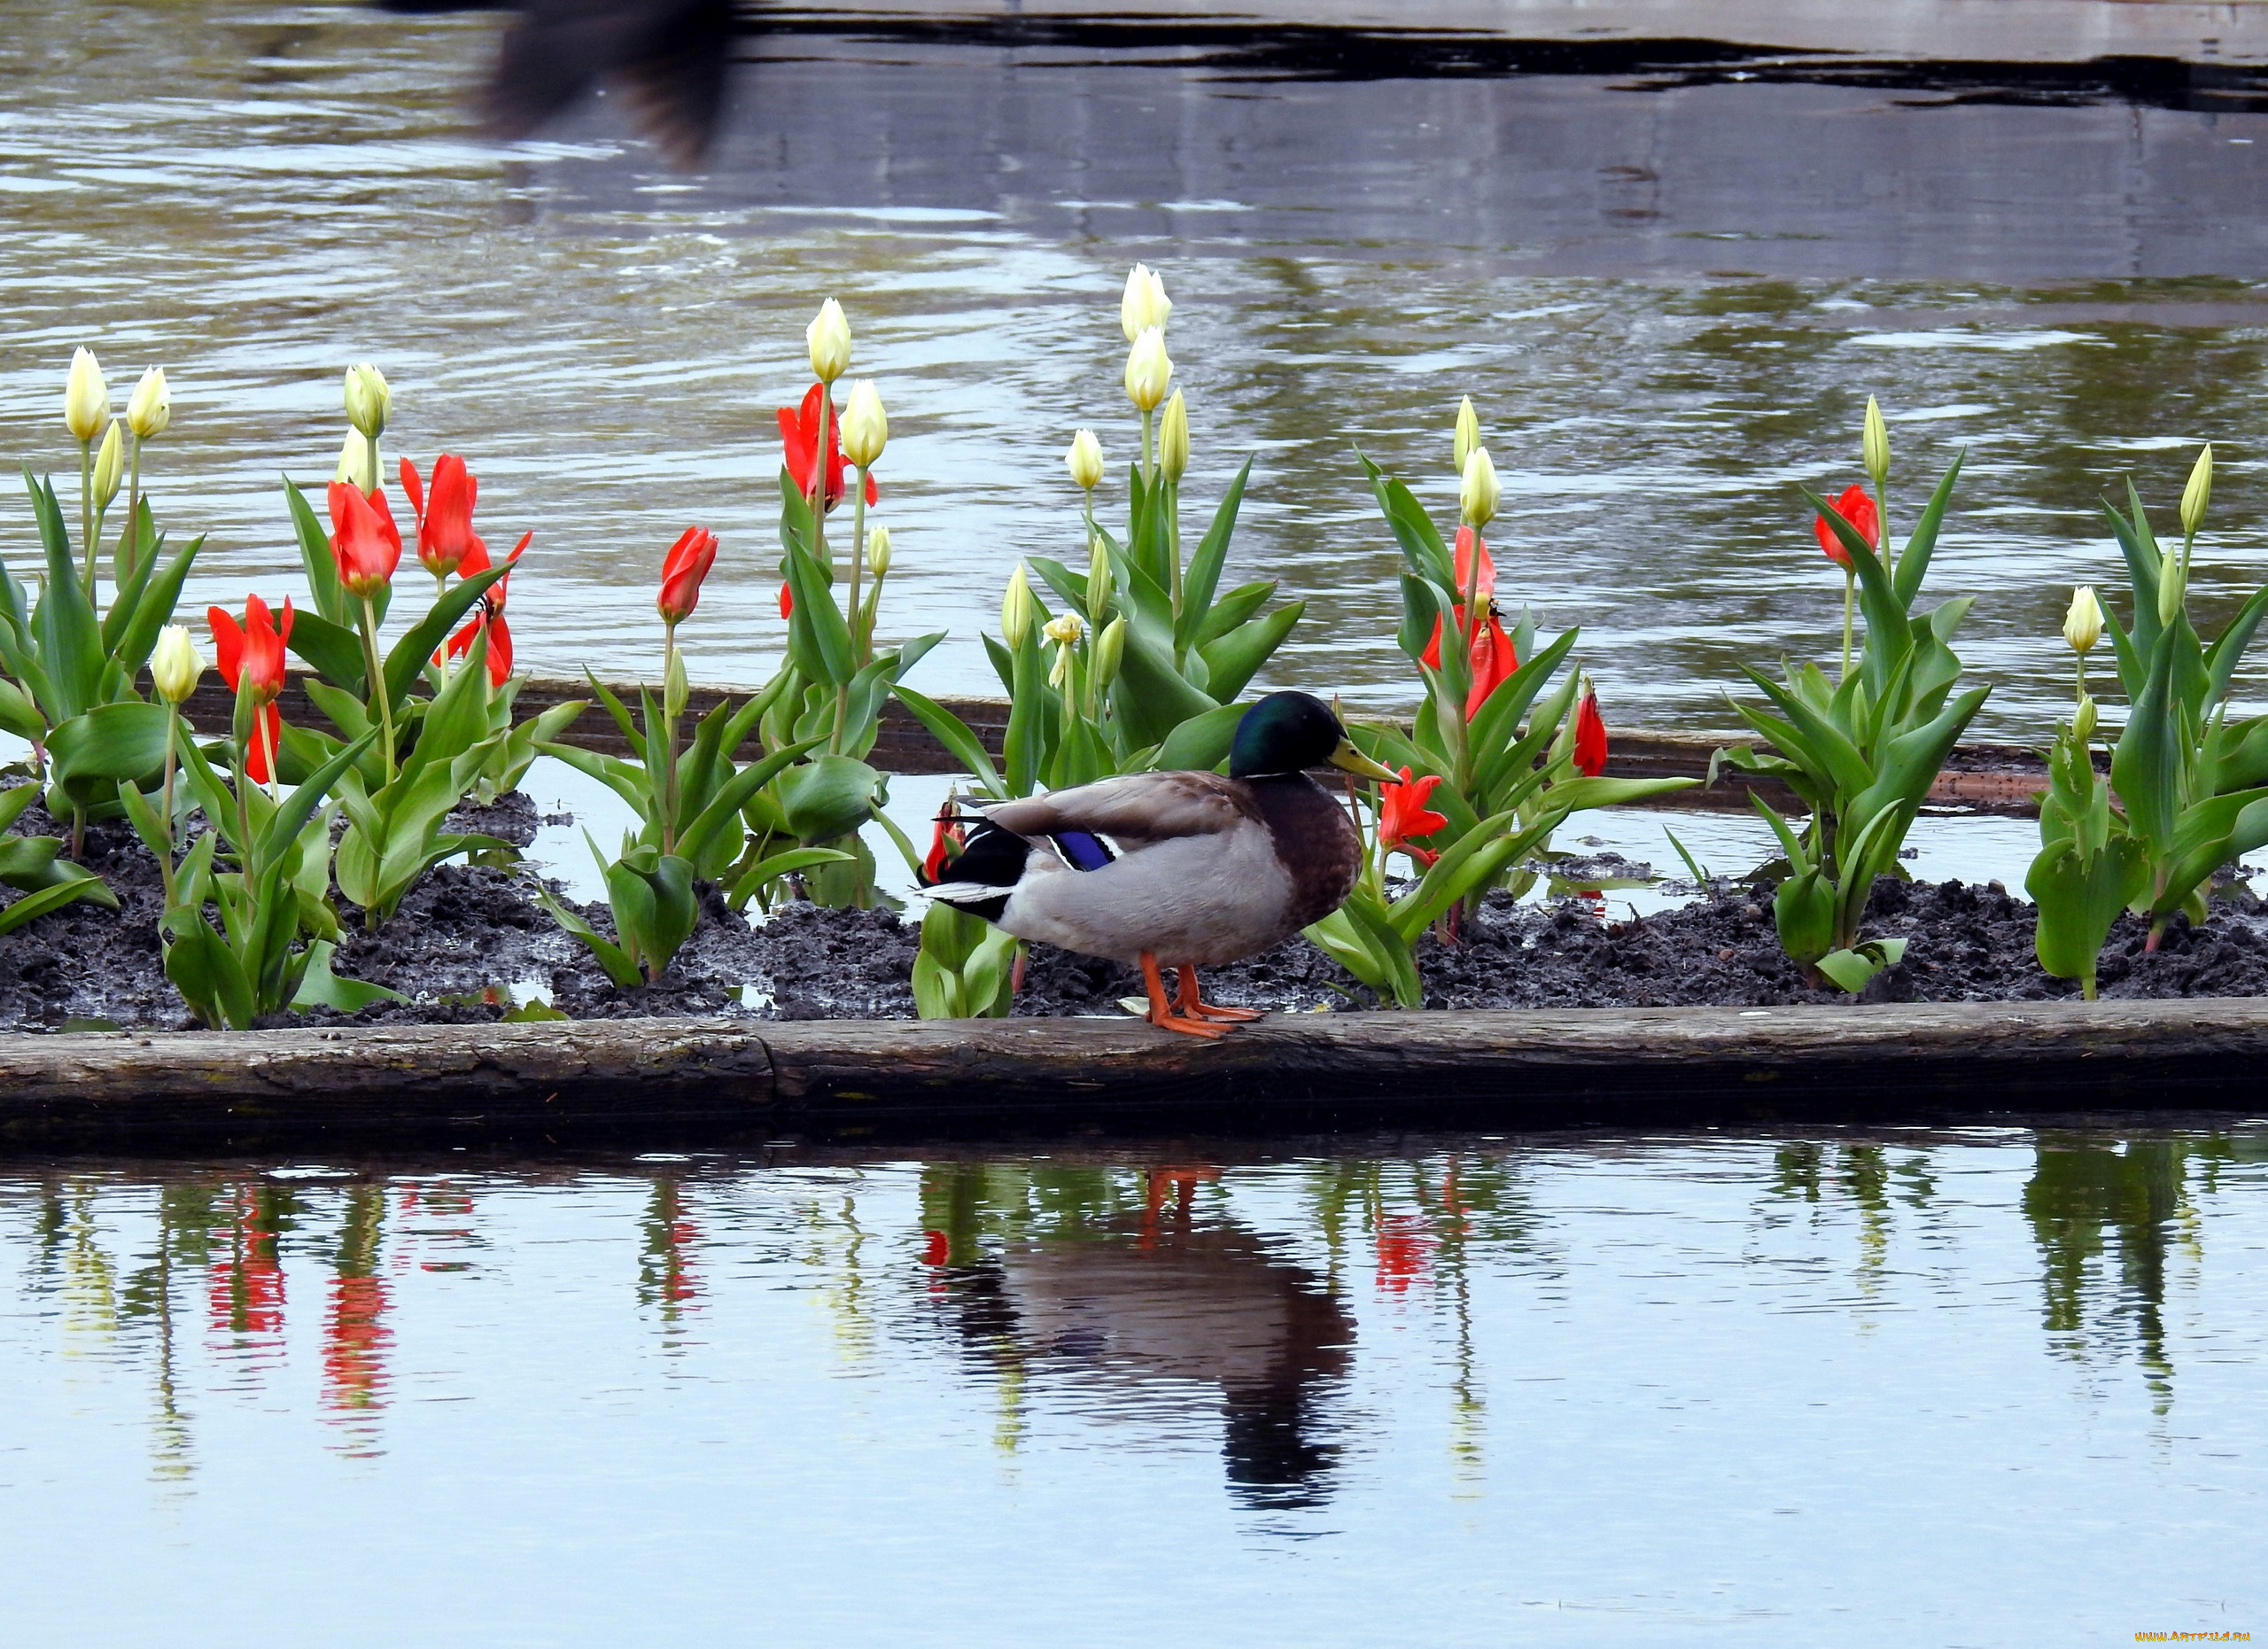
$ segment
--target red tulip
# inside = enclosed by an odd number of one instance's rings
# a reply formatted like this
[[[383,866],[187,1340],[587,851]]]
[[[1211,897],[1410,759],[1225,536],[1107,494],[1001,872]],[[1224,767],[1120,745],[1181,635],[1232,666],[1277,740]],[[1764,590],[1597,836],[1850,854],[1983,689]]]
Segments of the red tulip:
[[[1378,838],[1381,852],[1404,851],[1428,866],[1440,855],[1409,844],[1412,838],[1427,836],[1449,826],[1448,818],[1425,807],[1431,794],[1443,782],[1439,775],[1431,774],[1413,779],[1410,767],[1403,766],[1401,782],[1383,784],[1380,794],[1381,810]]]
[[[423,486],[416,468],[408,457],[403,457],[399,463],[399,476],[404,494],[410,503],[415,516],[422,526],[424,512]]]
[[[701,526],[690,526],[682,533],[666,554],[656,608],[666,623],[674,626],[695,611],[702,584],[713,564],[719,542],[714,533]]]
[[[418,509],[417,556],[422,565],[438,579],[460,572],[470,545],[478,541],[471,530],[478,484],[459,456],[445,452],[434,461],[429,506]],[[405,491],[416,471],[405,462]]]
[[[254,703],[254,730],[245,754],[246,770],[252,782],[267,783],[274,773],[273,755],[281,738],[282,717],[274,701],[281,692],[284,677],[284,646],[291,627],[292,608],[288,596],[283,605],[280,626],[272,621],[269,609],[257,595],[247,596],[245,623],[218,606],[207,610],[219,668],[230,690],[250,695]]]
[[[1455,606],[1452,615],[1461,632],[1466,634],[1471,648],[1473,679],[1468,695],[1466,715],[1469,721],[1497,686],[1518,668],[1513,642],[1496,615],[1493,596],[1495,569],[1485,542],[1471,526],[1460,527],[1455,543],[1456,594],[1462,596],[1469,580],[1475,580],[1475,556],[1478,564],[1474,592],[1484,616],[1478,624],[1469,623],[1464,605]],[[1437,614],[1434,629],[1420,661],[1431,669],[1441,668],[1442,621]]]
[[[943,881],[952,857],[957,857],[966,841],[965,828],[955,815],[948,811],[939,813],[936,821],[932,843],[924,860],[922,875],[926,884],[935,885]]]
[[[474,636],[485,627],[489,637],[485,667],[493,685],[501,687],[510,676],[513,664],[512,642],[504,612],[510,572],[488,587],[475,608],[475,617],[448,641],[447,656],[457,658],[469,653]],[[491,564],[483,541],[472,535],[458,571],[466,578],[488,570]],[[532,531],[524,535],[507,559],[507,567],[514,566],[532,541]]]
[[[1853,484],[1830,502],[1830,508],[1864,538],[1870,547],[1880,549],[1879,519],[1876,505],[1862,486]],[[1828,558],[1848,570],[1852,564],[1848,551],[1825,516],[1818,516],[1814,522],[1814,534]]]
[[[401,541],[382,489],[366,494],[351,483],[332,482],[327,494],[333,529],[330,543],[341,585],[360,599],[372,599],[389,584],[401,555]]]
[[[1597,707],[1595,692],[1586,690],[1581,696],[1577,713],[1573,743],[1573,763],[1578,770],[1588,776],[1596,776],[1604,772],[1608,758],[1606,729]]]
[[[794,602],[790,585],[784,580],[780,587],[778,602],[781,616],[783,620],[791,618],[794,608]]]
[[[782,438],[785,465],[806,499],[812,494],[816,469],[822,386],[815,384],[807,393],[799,409],[779,408],[777,416]],[[841,454],[839,417],[831,404],[825,442],[827,461],[824,509],[833,510],[844,493],[847,462]],[[871,506],[878,502],[878,486],[870,472],[866,482],[866,502]]]

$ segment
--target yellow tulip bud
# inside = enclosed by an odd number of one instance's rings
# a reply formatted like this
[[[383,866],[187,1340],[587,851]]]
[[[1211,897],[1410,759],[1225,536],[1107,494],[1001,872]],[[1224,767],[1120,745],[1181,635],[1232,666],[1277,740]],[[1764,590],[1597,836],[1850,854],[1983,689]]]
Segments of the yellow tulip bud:
[[[349,424],[368,440],[375,441],[382,435],[390,417],[391,388],[383,373],[374,364],[363,362],[347,368],[343,381],[343,402]]]
[[[1107,548],[1099,537],[1091,544],[1087,586],[1087,604],[1089,616],[1099,623],[1107,610],[1114,592],[1114,572]]]
[[[836,299],[827,299],[807,329],[806,337],[811,363],[815,376],[821,381],[831,385],[848,369],[851,354],[851,335],[844,313]]]
[[[1470,395],[1463,399],[1456,423],[1453,447],[1455,466],[1458,474],[1462,475],[1471,453],[1482,445],[1477,412]]]
[[[95,461],[92,476],[93,495],[97,511],[105,510],[115,498],[122,482],[124,470],[121,424],[113,419],[110,424]]]
[[[1138,262],[1129,274],[1122,295],[1121,315],[1122,331],[1129,344],[1135,342],[1145,329],[1164,330],[1173,305],[1165,292],[1161,276]]]
[[[1138,411],[1152,412],[1166,397],[1174,365],[1167,354],[1162,333],[1153,327],[1143,330],[1131,346],[1124,370],[1124,386],[1130,400]]]
[[[162,367],[147,369],[131,395],[126,416],[128,427],[138,440],[148,440],[164,433],[170,423],[169,387]]]
[[[1003,637],[1012,649],[1018,649],[1029,633],[1034,620],[1035,603],[1022,564],[1019,561],[1008,582],[1002,607],[1001,624]]]
[[[2094,702],[2082,689],[2079,694],[2074,722],[2074,732],[2082,744],[2090,743],[2093,738],[2098,724],[2098,714]]]
[[[1098,634],[1093,650],[1092,671],[1094,683],[1099,688],[1107,687],[1117,677],[1122,662],[1128,621],[1122,616],[1113,619]]]
[[[880,396],[872,380],[861,379],[852,385],[840,419],[840,440],[843,452],[856,467],[869,468],[880,458],[888,439],[887,420]]]
[[[109,391],[95,354],[82,346],[74,351],[66,382],[65,416],[66,427],[73,437],[83,443],[90,442],[102,432],[110,414]]]
[[[1889,440],[1885,424],[1876,398],[1870,395],[1867,404],[1862,426],[1862,462],[1879,495],[1885,485],[1891,462]]]
[[[369,463],[369,442],[359,429],[350,427],[346,434],[333,478],[360,486],[368,472]]]
[[[2075,652],[2084,656],[2098,642],[2104,628],[2104,617],[2095,592],[2092,587],[2080,587],[2074,591],[2063,626],[2063,636]]]
[[[186,625],[168,625],[162,629],[151,654],[150,665],[153,685],[159,696],[168,703],[177,704],[190,697],[207,664],[198,649]]]
[[[1501,490],[1495,466],[1486,446],[1476,446],[1468,456],[1463,472],[1460,503],[1463,520],[1478,531],[1485,527],[1495,517],[1500,501]]]
[[[1080,429],[1076,433],[1064,460],[1073,479],[1083,490],[1091,491],[1099,485],[1104,475],[1105,464],[1104,455],[1099,442],[1091,430]]]
[[[870,530],[867,540],[867,565],[877,582],[888,576],[891,564],[891,538],[888,527],[878,526]]]
[[[2180,519],[2185,535],[2193,536],[2201,529],[2210,502],[2213,466],[2211,445],[2208,443],[2200,453],[2186,486],[2180,506]]]
[[[1183,392],[1177,390],[1164,406],[1158,433],[1158,462],[1167,481],[1177,483],[1185,471],[1190,455],[1190,437],[1185,401]]]

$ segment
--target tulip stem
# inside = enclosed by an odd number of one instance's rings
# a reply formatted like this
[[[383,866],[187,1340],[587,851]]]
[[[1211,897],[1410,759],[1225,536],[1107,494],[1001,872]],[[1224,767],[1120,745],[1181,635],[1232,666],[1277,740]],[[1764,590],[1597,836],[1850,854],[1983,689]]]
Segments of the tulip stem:
[[[675,763],[675,736],[678,723],[672,699],[672,686],[677,675],[677,654],[674,638],[676,621],[665,619],[664,665],[662,700],[663,722],[661,743],[659,819],[662,853],[672,854],[675,852],[678,821],[678,774]],[[649,745],[653,731],[649,727]]]
[[[376,493],[379,484],[379,447],[377,436],[371,436],[366,439],[363,491],[366,496]]]
[[[1154,408],[1145,408],[1142,413],[1142,429],[1141,456],[1144,483],[1146,489],[1153,486],[1155,471],[1154,451]]]
[[[821,379],[818,424],[814,440],[809,500],[813,525],[813,555],[833,574],[832,558],[827,545],[825,525],[830,434],[833,420],[830,381]]]
[[[1178,483],[1169,478],[1163,486],[1167,525],[1170,575],[1170,603],[1177,634],[1180,628],[1184,603],[1184,574],[1178,520]]]
[[[159,855],[164,908],[170,912],[175,902],[174,856],[178,839],[175,823],[174,801],[176,765],[176,745],[180,727],[178,704],[167,699],[168,730],[162,766],[160,810],[166,833],[165,849]]]
[[[367,595],[361,598],[361,636],[370,692],[381,727],[381,740],[385,782],[392,783],[396,775],[396,748],[391,704],[391,691],[377,645],[377,621],[371,599]]]
[[[1841,678],[1847,680],[1851,671],[1852,660],[1855,576],[1855,567],[1846,564],[1844,612]]]
[[[85,557],[84,589],[89,601],[92,602],[96,587],[97,544],[93,506],[92,443],[89,439],[80,441],[82,452],[82,546]]]
[[[139,472],[142,442],[128,431],[128,438],[129,478],[128,486],[128,506],[125,526],[120,533],[113,556],[114,579],[121,590],[133,578],[139,566],[138,525]]]
[[[854,668],[862,668],[869,660],[871,636],[862,634],[860,596],[863,570],[866,557],[866,538],[864,526],[865,496],[867,471],[863,465],[858,468],[854,507],[853,543],[851,548],[848,607],[853,647]],[[843,690],[847,695],[847,684]]]
[[[446,685],[449,673],[448,660],[449,653],[449,642],[445,639],[438,653],[438,664],[441,685]],[[437,600],[446,597],[447,591],[447,577],[446,573],[436,573]]]

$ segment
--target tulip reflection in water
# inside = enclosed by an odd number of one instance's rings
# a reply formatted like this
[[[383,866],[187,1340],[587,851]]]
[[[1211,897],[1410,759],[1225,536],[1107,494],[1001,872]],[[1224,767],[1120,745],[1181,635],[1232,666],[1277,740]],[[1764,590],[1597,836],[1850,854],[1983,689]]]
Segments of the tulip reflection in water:
[[[338,1237],[324,1326],[322,1406],[346,1433],[343,1452],[360,1457],[377,1453],[377,1412],[384,1407],[388,1381],[386,1360],[393,1334],[384,1320],[390,1304],[388,1287],[378,1268],[386,1210],[385,1187],[372,1183],[350,1189]]]
[[[678,1178],[664,1176],[655,1179],[641,1222],[641,1241],[636,1295],[641,1306],[657,1313],[670,1350],[680,1349],[677,1333],[687,1313],[700,1310],[701,1281],[690,1256],[701,1235],[687,1207],[684,1186]]]
[[[1058,1234],[1016,1233],[998,1249],[975,1250],[967,1201],[959,1199],[959,1231],[926,1233],[924,1258],[950,1262],[939,1294],[966,1342],[992,1360],[1003,1382],[1056,1383],[1139,1417],[1192,1388],[1218,1393],[1228,1483],[1239,1502],[1254,1508],[1284,1511],[1323,1504],[1337,1455],[1322,1404],[1349,1368],[1355,1325],[1316,1276],[1278,1257],[1257,1233],[1231,1220],[1199,1215],[1195,1187],[1219,1176],[1208,1166],[1151,1170],[1139,1210],[1093,1206],[1092,1217],[1057,1224]]]

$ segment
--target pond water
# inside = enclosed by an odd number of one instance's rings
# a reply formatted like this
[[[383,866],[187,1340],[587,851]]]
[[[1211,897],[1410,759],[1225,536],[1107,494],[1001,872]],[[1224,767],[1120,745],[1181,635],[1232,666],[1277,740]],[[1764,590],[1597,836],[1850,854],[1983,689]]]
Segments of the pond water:
[[[2260,1349],[2268,1336],[2268,1122],[2204,1130],[1601,1136],[856,1154],[818,1147],[607,1161],[9,1165],[0,1178],[0,1497],[11,1640],[98,1644],[581,1645],[1228,1644],[2079,1645],[2169,1630],[2268,1630],[2257,1534],[2268,1503]]]
[[[1209,501],[1242,454],[1259,460],[1234,566],[1311,600],[1277,678],[1385,706],[1412,696],[1388,624],[1394,556],[1360,489],[1358,446],[1448,503],[1447,427],[1460,393],[1480,401],[1509,490],[1505,584],[1554,626],[1579,623],[1612,720],[1720,728],[1734,665],[1829,645],[1840,605],[1792,488],[1852,480],[1857,413],[1872,390],[1892,415],[1899,519],[1957,451],[1970,461],[1938,585],[1979,596],[1967,656],[1999,688],[1978,733],[2037,740],[2066,691],[2057,621],[2071,581],[2116,581],[2094,497],[2130,471],[2168,508],[2198,439],[2224,443],[2200,585],[2222,611],[2268,570],[2268,508],[2255,465],[2268,305],[2268,115],[2070,98],[2047,107],[1902,87],[1746,83],[1734,75],[1316,78],[1153,51],[939,45],[814,33],[750,43],[711,169],[672,174],[597,105],[539,142],[495,148],[469,136],[462,105],[488,53],[494,20],[210,0],[168,5],[7,0],[0,37],[0,424],[12,455],[66,466],[57,399],[72,346],[96,342],[122,392],[145,361],[170,367],[177,414],[151,467],[166,518],[213,534],[199,599],[297,585],[277,475],[326,478],[338,439],[337,370],[367,354],[397,385],[396,451],[469,455],[493,539],[533,526],[537,556],[512,592],[521,657],[538,670],[653,671],[652,577],[661,550],[688,519],[718,527],[727,551],[687,642],[709,680],[759,680],[775,661],[773,410],[803,389],[802,326],[821,295],[843,297],[893,414],[882,479],[899,570],[889,627],[956,633],[918,679],[933,692],[991,686],[975,642],[1018,554],[1076,552],[1075,498],[1057,456],[1079,423],[1130,456],[1114,299],[1128,262],[1161,265],[1177,301],[1172,337],[1200,447],[1192,498]],[[28,512],[0,508],[0,551],[27,564]]]

